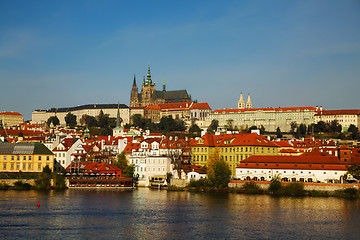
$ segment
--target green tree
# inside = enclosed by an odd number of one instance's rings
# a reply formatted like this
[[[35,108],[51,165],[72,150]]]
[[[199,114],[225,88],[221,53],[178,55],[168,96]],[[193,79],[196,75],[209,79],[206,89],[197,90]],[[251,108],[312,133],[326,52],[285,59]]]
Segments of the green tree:
[[[219,121],[214,119],[213,119],[207,130],[207,133],[211,134],[216,132],[219,124]]]
[[[232,119],[228,119],[226,122],[225,129],[226,127],[227,131],[233,131],[234,130],[233,125],[234,120]]]
[[[101,110],[98,116],[97,115],[98,125],[100,128],[108,127],[109,123],[109,114],[103,114],[105,113]]]
[[[62,190],[66,189],[65,178],[64,176],[59,174],[60,173],[55,172],[53,174],[52,172],[53,183],[55,190]]]
[[[51,122],[52,122],[54,126],[56,126],[60,124],[60,122],[57,116],[52,116],[48,118],[47,122],[47,126],[50,126]]]
[[[296,130],[298,127],[297,123],[294,121],[290,123],[290,127],[291,127],[290,133],[294,135],[295,137]]]
[[[265,128],[262,124],[260,128],[260,133],[263,134],[265,133]]]
[[[38,189],[41,190],[49,190],[51,187],[51,170],[48,165],[45,168],[44,166],[42,173],[40,173],[39,178],[35,180],[35,184]]]
[[[65,116],[65,119],[66,125],[73,129],[73,127],[74,129],[77,123],[76,119],[76,115],[75,115],[70,112]]]
[[[144,117],[140,114],[135,114],[131,117],[132,121],[132,126],[137,127],[144,129],[145,127],[146,121]]]
[[[282,138],[283,136],[283,135],[279,127],[278,126],[276,130],[277,138]]]
[[[117,157],[117,162],[114,163],[115,167],[116,166],[124,172],[125,169],[129,166],[128,161],[127,161],[125,152],[124,151],[120,153]]]
[[[189,134],[190,132],[193,136],[198,137],[201,135],[201,130],[197,124],[192,125],[189,129]]]
[[[303,124],[300,124],[297,128],[296,132],[296,136],[299,138],[300,137],[304,137],[306,135],[307,129],[306,125],[302,123]]]
[[[360,180],[360,165],[353,165],[349,167],[348,166],[348,170],[347,173],[351,175],[358,180]]]
[[[207,174],[210,184],[214,187],[227,187],[230,180],[231,171],[227,163],[221,158],[220,157],[218,148],[216,148],[214,152],[210,155],[208,159],[207,170]]]
[[[333,133],[340,133],[342,131],[342,127],[338,122],[337,120],[333,120],[333,122],[332,120],[330,124],[329,128],[330,126],[330,131]]]
[[[359,129],[355,126],[352,124],[351,124],[348,129],[348,133],[350,133],[350,138],[354,140],[355,140],[359,139],[360,135],[359,133]]]

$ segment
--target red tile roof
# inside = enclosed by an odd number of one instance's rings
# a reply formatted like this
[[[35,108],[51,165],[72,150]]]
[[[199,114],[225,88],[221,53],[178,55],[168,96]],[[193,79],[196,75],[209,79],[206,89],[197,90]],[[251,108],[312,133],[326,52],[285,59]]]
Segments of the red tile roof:
[[[0,115],[13,115],[22,116],[20,113],[16,112],[0,112]]]
[[[193,103],[191,107],[189,108],[192,109],[207,109],[211,110],[211,109],[208,103]]]
[[[326,115],[360,115],[360,110],[358,109],[346,109],[342,110],[323,110],[317,113],[315,116]]]
[[[160,106],[154,105],[148,105],[145,109],[159,110],[160,110]]]
[[[218,109],[213,111],[213,113],[235,113],[246,112],[265,111],[285,112],[288,111],[306,111],[304,110],[312,111],[316,111],[316,108],[314,107],[284,107],[282,108],[259,108],[241,109]]]
[[[168,111],[183,110],[187,110],[191,107],[192,103],[193,102],[178,102],[174,103],[169,103],[159,104],[158,106],[160,107],[161,111]]]

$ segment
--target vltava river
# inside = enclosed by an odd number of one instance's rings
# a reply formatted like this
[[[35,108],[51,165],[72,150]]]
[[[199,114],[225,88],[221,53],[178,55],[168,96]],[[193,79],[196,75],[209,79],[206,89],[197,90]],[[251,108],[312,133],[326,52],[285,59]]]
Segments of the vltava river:
[[[170,192],[140,188],[134,191],[90,190],[68,190],[62,193],[51,192],[46,194],[33,191],[0,191],[0,239],[6,239],[360,239],[360,200],[351,200],[332,198],[275,198],[268,196],[255,196],[232,194],[208,194],[181,192]],[[35,206],[40,201],[40,207]]]

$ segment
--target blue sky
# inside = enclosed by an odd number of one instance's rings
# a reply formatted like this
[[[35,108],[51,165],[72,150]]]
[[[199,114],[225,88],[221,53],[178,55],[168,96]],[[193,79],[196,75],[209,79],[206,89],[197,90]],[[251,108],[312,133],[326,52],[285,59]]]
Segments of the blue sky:
[[[123,103],[128,105],[134,73],[140,85],[150,63],[152,76],[160,91],[164,76],[169,90],[185,89],[200,102],[208,102],[213,109],[226,108],[236,108],[241,91],[245,96],[250,93],[254,107],[321,106],[327,109],[359,109],[360,69],[360,1],[320,1],[168,1],[6,1],[0,0],[0,111],[17,111],[24,115],[24,119],[31,119],[31,112],[35,109],[73,106],[92,103]]]

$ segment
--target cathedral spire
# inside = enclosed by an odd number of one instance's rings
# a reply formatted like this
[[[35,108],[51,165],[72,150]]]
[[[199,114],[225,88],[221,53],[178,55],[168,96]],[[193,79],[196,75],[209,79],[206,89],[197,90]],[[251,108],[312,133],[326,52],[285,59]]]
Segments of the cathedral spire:
[[[166,85],[165,81],[165,77],[164,75],[163,86],[163,92],[166,92]]]
[[[134,73],[134,76],[133,87],[135,86],[136,88],[136,77]]]
[[[246,108],[248,109],[252,108],[252,102],[251,104],[250,94],[248,94],[248,96],[246,104]]]
[[[238,109],[244,109],[245,107],[245,103],[243,98],[242,91],[238,102]]]
[[[146,84],[144,85],[153,85],[151,78],[150,68],[150,64],[148,67],[148,72],[146,80]]]
[[[118,104],[117,115],[116,124],[116,128],[120,128],[121,126],[120,109],[119,111],[119,101]]]

